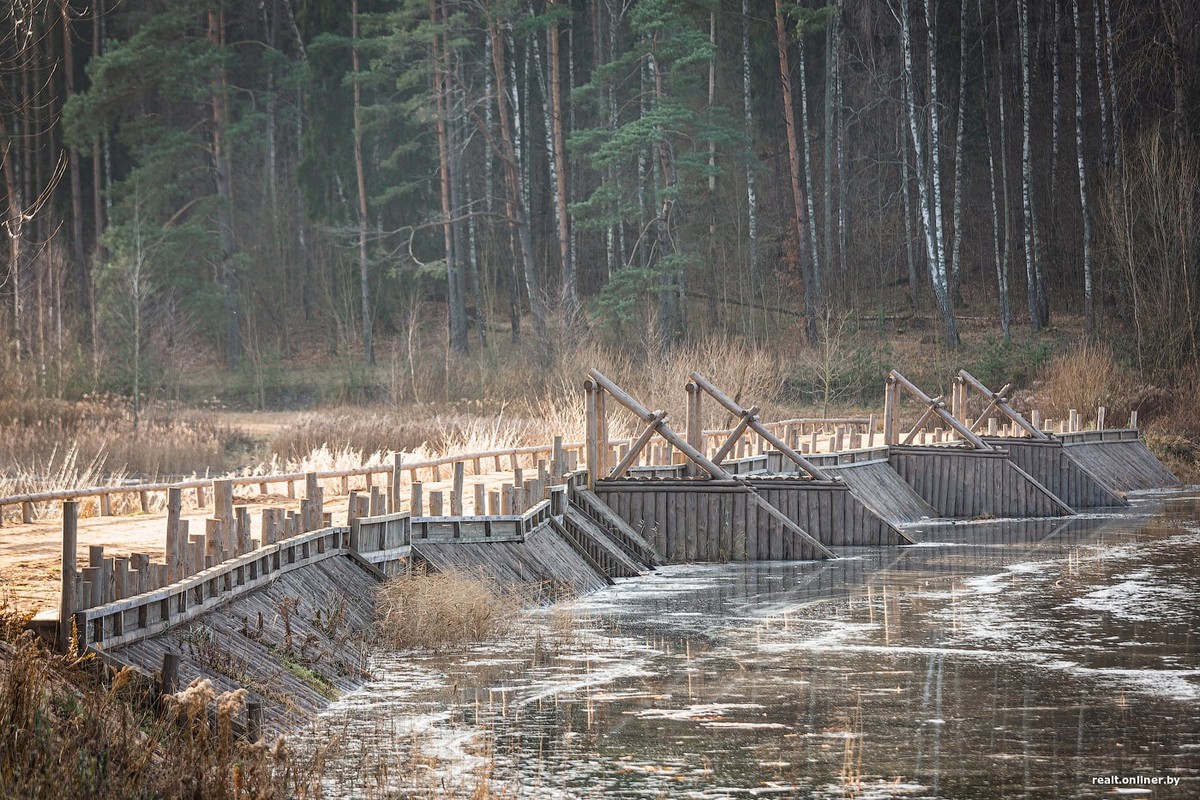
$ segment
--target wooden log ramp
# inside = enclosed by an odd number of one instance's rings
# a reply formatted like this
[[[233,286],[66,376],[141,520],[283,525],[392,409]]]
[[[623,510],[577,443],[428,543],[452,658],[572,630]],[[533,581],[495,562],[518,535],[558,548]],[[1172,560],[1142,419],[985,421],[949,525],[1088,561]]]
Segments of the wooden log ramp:
[[[1098,508],[1129,506],[1127,502],[1109,482],[1083,465],[1074,455],[1073,448],[1067,448],[1060,439],[1046,439],[985,437],[989,443],[1006,451],[1010,460],[1038,481],[1075,511]],[[1105,470],[1104,475],[1112,476],[1111,470]]]
[[[1175,488],[1181,485],[1180,480],[1160,462],[1141,440],[1136,429],[1109,430],[1056,434],[1063,444],[1066,456],[1079,467],[1095,477],[1112,491],[1119,493],[1134,491]]]

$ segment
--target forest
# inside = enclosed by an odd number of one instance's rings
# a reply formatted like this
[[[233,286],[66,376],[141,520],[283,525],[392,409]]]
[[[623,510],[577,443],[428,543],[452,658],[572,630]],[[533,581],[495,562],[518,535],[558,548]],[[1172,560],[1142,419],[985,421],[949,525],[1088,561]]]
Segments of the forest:
[[[0,317],[5,382],[22,396],[71,397],[97,390],[135,399],[173,394],[202,365],[255,385],[258,404],[271,404],[268,376],[296,360],[335,360],[362,375],[390,369],[397,399],[421,401],[417,372],[430,360],[447,374],[469,359],[548,366],[587,340],[656,354],[717,336],[763,345],[790,339],[817,344],[849,326],[887,339],[899,326],[929,324],[925,341],[954,352],[965,319],[998,343],[1069,317],[1143,379],[1171,387],[1196,359],[1200,336],[1200,39],[1197,6],[1178,0],[841,0],[825,5],[789,0],[130,0],[6,0],[0,27],[3,253]]]

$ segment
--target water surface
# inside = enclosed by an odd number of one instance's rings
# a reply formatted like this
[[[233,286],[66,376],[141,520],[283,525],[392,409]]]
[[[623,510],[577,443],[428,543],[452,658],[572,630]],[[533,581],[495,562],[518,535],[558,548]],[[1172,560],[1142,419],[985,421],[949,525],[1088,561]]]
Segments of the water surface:
[[[532,611],[505,640],[456,654],[381,654],[367,687],[337,703],[320,721],[318,739],[340,742],[328,755],[326,790],[333,797],[469,794],[480,788],[516,797],[925,797],[1200,797],[1200,499],[1194,492],[1137,498],[1132,509],[1056,520],[916,525],[908,531],[921,544],[904,548],[842,550],[838,561],[671,566],[569,603]],[[1180,780],[1179,786],[1095,783],[1108,777]]]

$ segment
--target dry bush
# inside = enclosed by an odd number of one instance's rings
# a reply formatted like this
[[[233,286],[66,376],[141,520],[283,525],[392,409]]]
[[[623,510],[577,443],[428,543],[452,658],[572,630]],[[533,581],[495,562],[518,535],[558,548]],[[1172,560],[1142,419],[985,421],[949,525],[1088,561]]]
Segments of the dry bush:
[[[151,712],[153,692],[148,682],[127,668],[103,681],[97,679],[100,668],[93,662],[52,655],[30,632],[14,633],[17,626],[5,624],[0,642],[0,726],[7,734],[0,738],[0,797],[52,800],[97,797],[211,798],[232,800],[311,796],[319,792],[319,759],[298,763],[292,761],[281,740],[271,747],[235,740],[232,721],[241,712],[241,695],[214,696],[194,687],[168,701],[168,717],[160,718]]]
[[[1118,362],[1107,345],[1084,342],[1077,347],[1050,360],[1040,374],[1040,381],[1035,384],[1031,404],[1049,418],[1065,419],[1071,409],[1076,410],[1084,421],[1094,421],[1099,407],[1106,407],[1107,424],[1116,424],[1127,417],[1137,402],[1137,394],[1141,389],[1128,371]]]
[[[482,576],[454,571],[431,573],[421,571],[410,575],[402,575],[390,580],[380,588],[376,603],[380,637],[383,645],[397,649],[417,648],[435,650],[444,650],[503,634],[519,607],[519,602],[513,597],[503,594],[495,582]]]

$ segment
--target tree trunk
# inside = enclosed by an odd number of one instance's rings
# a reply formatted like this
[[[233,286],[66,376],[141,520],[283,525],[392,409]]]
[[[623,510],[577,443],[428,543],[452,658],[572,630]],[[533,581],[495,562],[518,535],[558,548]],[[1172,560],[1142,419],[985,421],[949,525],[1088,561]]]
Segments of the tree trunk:
[[[816,229],[814,201],[812,159],[808,110],[807,85],[807,69],[804,31],[797,30],[798,67],[800,75],[800,107],[801,117],[800,140],[808,222],[809,244],[813,274],[824,286],[828,283],[820,278],[823,274],[819,256],[818,237]]]
[[[1111,157],[1108,97],[1105,87],[1105,77],[1103,47],[1101,3],[1097,0],[1095,4],[1094,25],[1094,59],[1098,92],[1098,106],[1100,118],[1100,136],[1101,142],[1102,164],[1104,171],[1108,170],[1112,162]]]
[[[952,217],[953,237],[950,274],[952,283],[952,298],[954,303],[959,305],[963,303],[961,291],[961,256],[963,236],[962,223],[962,205],[964,162],[964,131],[966,79],[966,28],[967,0],[960,0],[960,31],[959,74],[956,119]]]
[[[1005,343],[1011,342],[1011,306],[1008,282],[1007,243],[1005,243],[1002,257],[1000,219],[996,181],[996,169],[994,155],[994,143],[989,113],[991,103],[986,48],[986,40],[982,8],[982,2],[977,3],[982,53],[985,125],[987,135],[988,165],[992,219],[994,268],[996,274],[1001,326]],[[999,120],[1002,128],[1004,121],[1002,91],[999,98],[1000,107]],[[1007,206],[1007,191],[1004,199]],[[1004,158],[1002,145],[1001,159]]]
[[[491,39],[494,77],[496,82],[501,154],[506,180],[506,210],[510,225],[514,229],[524,270],[524,280],[534,323],[538,364],[546,365],[550,363],[551,351],[546,324],[545,310],[533,257],[528,218],[524,203],[509,111],[509,99],[506,86],[506,52],[498,21],[489,17],[489,35]]]
[[[1022,194],[1027,286],[1027,299],[1032,327],[1034,331],[1040,330],[1048,321],[1048,315],[1043,298],[1045,293],[1039,262],[1033,183],[1031,130],[1032,122],[1032,100],[1028,13],[1027,0],[1019,0],[1019,26],[1022,84]]]
[[[910,17],[906,1],[900,0],[900,14],[908,120],[914,149],[919,203],[932,288],[942,317],[944,339],[947,347],[955,348],[960,344],[953,307],[950,301],[948,282],[944,262],[940,259],[937,224],[933,217],[927,173],[927,165],[922,137],[918,125],[913,65],[913,54]]]
[[[755,177],[755,159],[747,159],[745,169],[747,204],[750,292],[755,302],[766,302],[765,292],[761,297],[762,285],[758,262],[758,219]],[[742,0],[742,65],[744,128],[748,143],[754,143],[754,127],[753,123],[748,0]]]
[[[1008,153],[1003,64],[1000,60],[1003,49],[1001,38],[999,0],[996,0],[997,77],[998,83],[997,101],[999,121],[999,144],[1004,222],[1003,256],[1002,261],[998,268],[1003,270],[1000,275],[1002,326],[1011,327],[1011,295],[1009,289],[1009,280],[1013,234],[1012,205],[1009,193],[1010,180],[1008,169]]]
[[[242,353],[239,316],[238,281],[236,270],[236,245],[232,214],[233,209],[230,159],[225,140],[227,121],[226,78],[223,66],[213,68],[211,101],[212,113],[212,144],[218,200],[218,224],[222,264],[221,268],[226,328],[226,366],[231,371],[238,368]],[[210,9],[208,13],[208,34],[210,46],[217,49],[225,49],[223,11]]]
[[[362,341],[365,366],[375,365],[370,295],[370,268],[367,245],[368,209],[362,141],[360,66],[358,43],[359,34],[358,0],[352,0],[351,7],[352,70],[354,78],[353,87],[353,133],[358,209],[358,252],[362,325]]]
[[[548,40],[547,55],[549,70],[549,106],[553,135],[553,149],[556,166],[555,204],[559,249],[561,264],[561,298],[564,321],[569,328],[575,328],[580,320],[581,309],[578,294],[576,268],[571,247],[571,230],[568,208],[567,166],[563,125],[563,103],[560,72],[559,33],[557,19],[552,17],[547,32]],[[557,5],[557,0],[547,0],[548,11],[552,14]]]
[[[68,155],[71,204],[72,258],[72,278],[75,308],[83,314],[85,325],[89,324],[93,311],[90,302],[89,279],[85,257],[83,235],[83,201],[79,150],[72,148]],[[75,93],[75,70],[72,34],[72,24],[69,5],[64,3],[61,10],[63,59],[66,95],[64,105]]]
[[[1082,89],[1082,42],[1079,0],[1073,0],[1072,7],[1075,42],[1075,106],[1076,156],[1082,224],[1083,243],[1084,299],[1087,330],[1089,334],[1094,333],[1094,315],[1092,261],[1092,234],[1085,164],[1083,104]]]
[[[936,16],[931,0],[924,0],[924,10],[927,26],[930,122],[930,139],[929,146],[932,195],[932,208],[938,273],[946,276],[949,301],[952,307],[954,296],[958,292],[956,276],[947,272],[944,224],[944,208],[941,179],[940,136],[940,109],[937,64]]]
[[[823,299],[821,291],[819,273],[813,268],[812,254],[809,250],[809,224],[806,199],[801,188],[801,157],[796,129],[790,66],[787,51],[787,35],[781,0],[775,0],[775,19],[777,46],[784,108],[785,126],[789,151],[789,172],[794,205],[794,231],[800,269],[805,290],[806,335],[810,344],[817,344],[817,320],[823,313]]]
[[[911,196],[911,180],[909,167],[910,137],[901,122],[900,133],[902,152],[900,161],[901,173],[901,194],[905,233],[905,250],[908,275],[910,299],[914,310],[919,310],[921,305],[920,278],[914,246],[915,236],[913,229],[913,214]],[[902,86],[903,101],[906,109],[910,101],[908,97],[907,88]]]
[[[468,353],[467,329],[464,305],[458,291],[459,255],[455,250],[451,187],[453,178],[452,161],[455,157],[451,147],[448,120],[449,115],[443,35],[440,28],[444,22],[443,12],[437,0],[429,0],[430,18],[435,28],[432,43],[432,76],[436,118],[436,134],[439,157],[439,175],[444,255],[447,269],[448,327],[448,351],[458,357]]]

